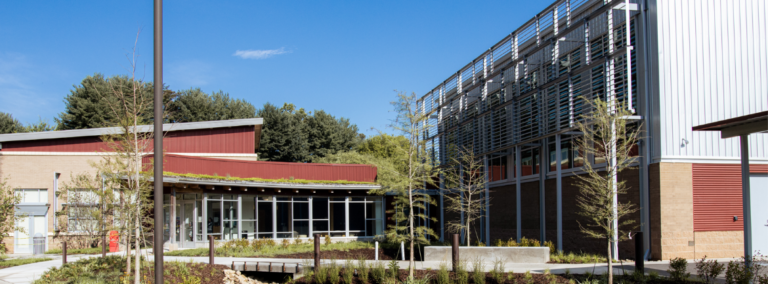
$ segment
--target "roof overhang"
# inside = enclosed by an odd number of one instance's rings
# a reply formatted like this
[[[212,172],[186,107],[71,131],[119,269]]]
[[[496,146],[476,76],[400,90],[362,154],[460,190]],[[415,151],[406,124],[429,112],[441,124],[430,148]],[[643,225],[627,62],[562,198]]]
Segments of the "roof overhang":
[[[768,111],[751,114],[719,121],[693,127],[692,131],[720,131],[722,139],[752,134],[753,133],[768,133]]]
[[[100,128],[52,131],[24,133],[0,134],[0,142],[40,140],[100,136],[104,135],[121,133],[122,128],[118,127]],[[204,129],[221,128],[247,126],[253,126],[256,133],[256,148],[258,148],[261,129],[263,122],[263,118],[251,118],[247,119],[239,119],[212,121],[194,122],[181,123],[163,124],[163,132],[173,131],[194,130]],[[149,132],[153,131],[153,125],[142,125],[137,127],[139,132]]]
[[[228,187],[266,188],[295,189],[331,190],[357,190],[367,191],[381,188],[381,185],[365,184],[319,184],[279,183],[263,182],[241,181],[216,180],[204,179],[198,179],[179,177],[171,177],[165,176],[163,179],[163,183],[176,184],[187,184],[206,185]],[[152,177],[149,181],[153,181]]]

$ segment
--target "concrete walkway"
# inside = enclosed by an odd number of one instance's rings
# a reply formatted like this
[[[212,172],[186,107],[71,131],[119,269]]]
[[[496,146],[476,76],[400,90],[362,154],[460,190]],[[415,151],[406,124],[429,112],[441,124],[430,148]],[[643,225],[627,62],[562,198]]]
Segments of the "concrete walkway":
[[[60,267],[62,263],[60,255],[45,255],[54,260],[0,269],[0,284],[13,283],[23,284],[30,283],[39,278],[47,270],[53,267]],[[563,274],[567,270],[573,274],[583,274],[587,272],[600,275],[607,272],[606,264],[538,264],[506,263],[504,269],[508,272],[523,273],[527,271],[534,273],[542,273],[547,269],[556,274]],[[250,258],[216,257],[214,263],[229,266],[234,262],[258,262],[265,263],[269,262],[304,265],[306,263],[312,264],[312,260],[296,259],[261,258]],[[646,273],[655,271],[664,276],[668,275],[666,271],[669,266],[669,261],[653,261],[645,263]],[[208,263],[208,257],[188,257],[164,256],[165,261],[172,261]],[[436,270],[440,268],[441,262],[415,262],[415,268]],[[625,262],[623,266],[614,267],[614,274],[631,274],[634,268],[634,264]],[[101,257],[101,253],[94,255],[68,255],[68,262],[73,262],[84,258]],[[689,259],[688,270],[692,275],[696,274],[694,262]],[[406,269],[410,263],[406,261],[397,261],[400,269]],[[494,267],[491,261],[484,264],[484,271],[489,271]],[[115,252],[107,255],[124,255],[124,252]],[[719,259],[721,263],[726,263],[733,259]],[[345,260],[337,260],[336,263],[343,266]],[[322,260],[322,264],[329,264],[332,260]],[[152,252],[149,252],[149,260],[153,260]],[[386,265],[390,261],[378,261]],[[472,265],[470,262],[468,270]]]

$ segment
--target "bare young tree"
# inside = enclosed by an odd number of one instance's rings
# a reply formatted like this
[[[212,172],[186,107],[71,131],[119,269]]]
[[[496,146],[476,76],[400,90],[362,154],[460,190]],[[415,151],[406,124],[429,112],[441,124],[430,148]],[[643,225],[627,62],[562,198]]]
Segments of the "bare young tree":
[[[464,231],[467,246],[471,246],[472,223],[485,217],[486,207],[486,203],[483,198],[485,189],[486,179],[486,173],[484,171],[484,161],[475,155],[472,147],[461,147],[456,156],[451,158],[450,169],[446,172],[445,177],[447,184],[451,185],[452,189],[445,189],[444,198],[448,199],[445,205],[445,211],[463,214],[463,220],[453,220],[447,222],[447,230],[453,232],[459,233]]]
[[[596,168],[592,161],[586,160],[583,169],[585,174],[574,176],[579,180],[575,183],[579,188],[580,193],[576,201],[580,210],[579,214],[589,219],[589,224],[579,224],[581,232],[590,237],[607,240],[609,283],[613,281],[612,258],[612,248],[616,251],[618,242],[627,238],[627,231],[635,228],[635,221],[625,218],[630,214],[637,212],[635,204],[618,202],[618,196],[627,193],[628,187],[625,181],[618,181],[618,174],[627,169],[638,158],[632,154],[633,149],[637,143],[639,134],[639,127],[631,127],[628,123],[628,117],[633,114],[624,106],[615,102],[607,102],[597,99],[593,101],[584,99],[592,111],[582,117],[583,121],[577,122],[577,127],[584,135],[576,141],[576,146],[583,151],[585,155],[595,157],[605,161],[606,165],[604,170]]]
[[[16,224],[26,216],[23,214],[16,214],[16,205],[21,201],[22,196],[15,193],[13,188],[7,184],[7,179],[4,177],[0,177],[0,255],[4,254],[6,250],[5,244],[3,240],[15,231],[24,231]]]
[[[420,137],[428,126],[426,124],[428,116],[418,109],[415,94],[407,95],[401,92],[397,94],[399,100],[392,102],[397,116],[391,126],[395,130],[402,132],[409,142],[404,150],[406,159],[406,173],[390,186],[382,191],[394,193],[396,210],[393,218],[396,220],[396,224],[390,226],[387,232],[388,238],[397,242],[404,241],[408,242],[410,247],[409,283],[413,282],[414,256],[414,244],[429,244],[427,236],[437,237],[432,229],[421,224],[436,220],[424,214],[427,204],[435,204],[434,200],[425,191],[428,184],[434,185],[438,173],[430,154],[426,151],[425,141]]]
[[[115,202],[112,189],[106,187],[105,179],[99,175],[76,174],[71,176],[71,181],[64,184],[62,190],[58,192],[58,197],[66,201],[65,205],[57,214],[58,223],[55,229],[58,233],[57,237],[65,240],[76,248],[86,248],[96,246],[105,236],[108,231],[114,229],[111,214],[111,205]],[[103,242],[101,246],[107,246]]]
[[[126,273],[130,274],[131,265],[131,239],[137,251],[135,255],[134,282],[138,284],[140,279],[140,254],[141,240],[153,227],[154,221],[152,217],[153,201],[151,197],[153,187],[150,181],[152,171],[151,166],[143,164],[143,156],[152,151],[154,136],[151,121],[145,121],[146,113],[153,113],[153,95],[146,90],[151,90],[151,83],[147,83],[136,77],[136,64],[138,56],[136,49],[137,37],[133,52],[129,57],[130,65],[130,78],[124,78],[127,82],[108,81],[111,90],[108,94],[104,94],[106,102],[116,121],[112,122],[118,129],[101,137],[108,149],[100,162],[93,165],[104,175],[109,186],[118,191],[119,196],[116,203],[114,216],[119,227],[125,236],[126,244],[126,260],[127,264]],[[168,104],[171,99],[169,94],[165,99],[164,106]],[[162,157],[154,157],[158,161],[162,161]],[[164,117],[156,119],[164,119],[168,115],[164,113]]]

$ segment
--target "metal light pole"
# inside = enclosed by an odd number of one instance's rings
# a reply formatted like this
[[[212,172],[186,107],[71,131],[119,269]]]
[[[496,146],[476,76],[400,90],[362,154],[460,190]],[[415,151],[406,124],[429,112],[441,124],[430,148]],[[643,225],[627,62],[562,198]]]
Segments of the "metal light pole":
[[[154,0],[154,107],[154,158],[155,162],[154,169],[154,239],[155,283],[164,283],[163,278],[163,196],[163,137],[162,133],[163,129],[163,91],[162,68],[162,0]]]

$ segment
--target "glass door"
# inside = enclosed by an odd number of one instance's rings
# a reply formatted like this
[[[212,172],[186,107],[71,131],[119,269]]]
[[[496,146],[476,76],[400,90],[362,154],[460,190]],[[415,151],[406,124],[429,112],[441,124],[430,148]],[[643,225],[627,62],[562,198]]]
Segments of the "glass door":
[[[194,201],[183,201],[179,203],[180,209],[178,213],[178,219],[180,220],[178,230],[178,234],[177,238],[180,239],[180,247],[189,248],[194,248],[194,243],[195,241],[194,236],[195,228],[194,230],[195,221],[194,219],[196,215],[195,212],[196,210]]]
[[[18,226],[21,230],[16,231],[14,253],[32,253],[32,240],[30,235],[33,235],[32,229],[35,227],[31,225],[31,220],[30,216],[25,216],[18,221]]]

